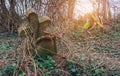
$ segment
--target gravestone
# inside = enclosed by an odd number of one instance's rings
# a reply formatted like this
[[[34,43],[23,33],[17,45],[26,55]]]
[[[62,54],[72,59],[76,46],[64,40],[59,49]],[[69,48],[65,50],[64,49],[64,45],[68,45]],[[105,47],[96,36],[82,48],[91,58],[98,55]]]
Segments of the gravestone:
[[[24,44],[26,45],[27,52],[29,52],[33,54],[34,55],[55,55],[57,53],[56,42],[56,38],[55,36],[51,36],[48,32],[47,34],[44,32],[47,27],[49,27],[49,26],[51,22],[50,18],[47,16],[38,17],[37,12],[33,9],[28,9],[26,12],[26,17],[27,21],[26,25],[24,22],[23,25],[18,28],[18,32],[20,36],[24,35],[26,37],[25,40],[26,41],[28,41]],[[27,34],[26,32],[27,30]]]

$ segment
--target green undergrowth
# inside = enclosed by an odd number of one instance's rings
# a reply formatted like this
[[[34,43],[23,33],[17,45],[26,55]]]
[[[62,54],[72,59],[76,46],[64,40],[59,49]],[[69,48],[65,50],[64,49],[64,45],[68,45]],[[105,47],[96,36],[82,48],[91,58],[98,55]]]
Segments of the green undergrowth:
[[[74,45],[77,50],[76,51],[80,53],[77,57],[76,62],[77,63],[70,61],[65,61],[63,65],[58,67],[58,65],[55,61],[53,57],[49,56],[37,56],[34,58],[36,66],[36,69],[41,69],[45,76],[64,76],[65,74],[62,73],[66,73],[66,75],[67,76],[104,76],[120,76],[120,73],[117,66],[116,64],[114,69],[110,70],[108,67],[111,63],[108,62],[103,60],[100,60],[99,55],[100,54],[111,53],[109,54],[114,53],[109,57],[112,58],[120,58],[120,28],[116,28],[108,32],[103,33],[96,29],[97,30],[93,30],[90,32],[94,35],[90,36],[85,32],[74,32],[73,36],[72,34],[72,38],[74,41]],[[10,52],[17,49],[21,42],[17,34],[10,35],[9,33],[3,33],[5,34],[0,34],[0,61],[5,55],[6,59],[12,59],[13,57],[13,56]],[[13,76],[16,74],[19,76],[26,76],[27,74],[28,73],[24,70],[25,71],[21,71],[21,68],[19,67],[20,61],[18,58],[16,61],[12,62],[1,68],[0,69],[0,76]],[[28,67],[32,72],[34,69],[33,65],[32,65]],[[95,56],[91,56],[91,53],[96,53],[99,54]],[[85,48],[87,49],[87,53],[84,54],[82,53],[86,51],[82,49]],[[117,27],[119,27],[118,25]]]
[[[64,67],[65,68],[61,68],[57,67],[57,65],[54,60],[51,56],[43,56],[39,57],[36,57],[35,60],[37,65],[36,68],[38,69],[40,68],[45,70],[43,71],[45,75],[46,76],[61,76],[61,75],[63,71],[63,70],[69,73],[73,76],[80,76],[84,75],[89,76],[108,76],[108,73],[105,67],[106,66],[97,67],[96,69],[97,64],[96,63],[91,61],[91,62],[86,61],[84,60],[84,56],[80,56],[79,61],[80,61],[82,65],[81,66],[73,62],[65,62]],[[20,73],[19,76],[24,76],[26,75],[26,71],[24,71],[20,72],[20,67],[17,66],[18,63],[14,63],[12,64],[0,69],[1,70],[1,74],[0,76],[12,76],[17,73]],[[32,71],[33,67],[30,66],[29,67]],[[101,64],[103,64],[102,62]]]
[[[12,34],[6,33],[2,33],[1,35],[0,33],[0,51],[4,50],[2,51],[9,50],[16,50],[18,46],[20,43],[21,42],[17,39],[18,37],[18,36],[16,33]]]
[[[73,35],[73,39],[76,40],[75,45],[78,50],[79,48],[79,52],[84,53],[85,53],[84,55],[90,55],[90,57],[92,53],[96,53],[97,54],[94,57],[92,54],[92,58],[94,58],[96,56],[97,58],[98,56],[98,61],[93,61],[92,63],[88,63],[88,61],[86,59],[87,56],[81,56],[81,59],[82,57],[84,61],[87,61],[85,62],[80,63],[83,65],[85,64],[89,65],[86,70],[86,68],[85,68],[85,72],[86,71],[93,69],[96,65],[97,67],[99,63],[102,62],[101,66],[103,64],[105,64],[104,67],[99,68],[91,72],[94,74],[99,71],[102,72],[104,72],[104,74],[96,75],[95,76],[120,76],[120,69],[119,65],[120,65],[119,61],[120,57],[120,45],[119,47],[120,43],[120,23],[117,24],[113,26],[115,27],[113,28],[112,29],[108,31],[102,32],[101,31],[97,29],[90,31],[91,35],[87,35],[89,34],[86,32],[75,32]],[[107,66],[110,65],[113,67],[114,65],[114,69],[111,69],[110,71],[109,67],[105,67],[107,64]],[[85,48],[87,49],[86,54],[85,52],[83,49],[80,48]],[[107,61],[104,61],[105,58]],[[86,66],[87,65],[83,66],[84,67],[86,67]],[[91,74],[90,72],[89,76]],[[114,60],[117,59],[119,60]],[[88,58],[90,58],[89,56]],[[116,64],[117,62],[117,66]],[[88,71],[87,73],[89,73]],[[95,75],[91,75],[93,76]],[[108,60],[107,59],[108,57]],[[90,68],[91,67],[93,68]],[[107,75],[104,75],[105,74]]]

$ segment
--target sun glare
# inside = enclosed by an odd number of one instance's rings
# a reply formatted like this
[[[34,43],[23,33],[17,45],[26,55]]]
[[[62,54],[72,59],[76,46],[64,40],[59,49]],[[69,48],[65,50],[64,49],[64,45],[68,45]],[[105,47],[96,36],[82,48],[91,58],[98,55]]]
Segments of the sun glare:
[[[84,16],[84,15],[93,11],[93,7],[90,1],[88,0],[77,0],[76,3],[74,11],[74,18],[77,19],[79,19],[77,18],[81,15]]]

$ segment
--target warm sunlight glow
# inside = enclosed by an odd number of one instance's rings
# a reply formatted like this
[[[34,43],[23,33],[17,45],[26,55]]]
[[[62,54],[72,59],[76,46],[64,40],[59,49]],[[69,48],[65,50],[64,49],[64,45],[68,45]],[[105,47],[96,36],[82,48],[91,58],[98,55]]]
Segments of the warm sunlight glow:
[[[93,7],[90,1],[88,0],[77,0],[76,3],[74,11],[74,18],[77,19],[79,19],[77,18],[81,15],[84,16],[84,15],[93,11]]]

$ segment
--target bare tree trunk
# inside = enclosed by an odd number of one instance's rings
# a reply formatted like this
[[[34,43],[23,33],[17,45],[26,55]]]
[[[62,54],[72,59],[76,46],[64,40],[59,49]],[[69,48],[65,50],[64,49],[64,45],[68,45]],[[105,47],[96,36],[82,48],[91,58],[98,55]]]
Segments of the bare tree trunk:
[[[104,21],[109,21],[111,18],[111,14],[110,9],[109,0],[103,0],[103,11],[104,11],[103,15]]]
[[[76,0],[68,0],[68,17],[71,21],[73,19],[73,15],[75,4]]]
[[[5,5],[5,0],[0,0],[1,6],[0,4],[1,10],[1,19],[2,17],[1,21],[2,27],[8,29],[9,27],[8,28],[9,22],[9,13]]]
[[[17,28],[18,22],[19,22],[20,18],[19,18],[19,15],[16,13],[16,11],[15,11],[16,0],[9,0],[10,7],[8,9],[5,3],[6,0],[0,0],[1,5],[0,6],[1,7],[1,11],[0,12],[1,12],[1,22],[0,22],[2,25],[3,28],[5,27],[7,31],[8,31],[10,32],[13,33],[14,30]],[[9,10],[8,10],[9,9]]]
[[[19,18],[20,19],[18,14],[16,13],[15,8],[16,4],[16,0],[9,0],[10,8],[10,14],[12,18],[13,22],[13,24],[19,22]]]

